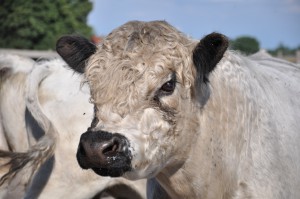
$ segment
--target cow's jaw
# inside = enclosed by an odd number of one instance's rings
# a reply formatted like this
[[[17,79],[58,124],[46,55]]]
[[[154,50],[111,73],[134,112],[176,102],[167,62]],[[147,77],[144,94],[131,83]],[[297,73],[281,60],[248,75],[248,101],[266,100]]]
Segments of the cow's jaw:
[[[132,123],[135,124],[135,130],[123,131],[120,129],[121,134],[125,136],[129,140],[130,144],[130,150],[132,155],[131,166],[131,170],[125,173],[124,177],[133,180],[144,178],[150,178],[156,176],[157,173],[163,169],[167,163],[170,158],[170,155],[173,147],[172,138],[167,135],[173,134],[172,133],[174,126],[164,119],[160,111],[152,108],[145,108],[139,118],[139,120],[136,120]]]

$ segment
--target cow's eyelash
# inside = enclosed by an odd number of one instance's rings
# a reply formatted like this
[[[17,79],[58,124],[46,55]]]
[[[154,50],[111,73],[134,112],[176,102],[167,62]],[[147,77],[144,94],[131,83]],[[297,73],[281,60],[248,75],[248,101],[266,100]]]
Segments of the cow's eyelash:
[[[175,81],[172,79],[168,81],[163,84],[159,90],[163,92],[169,93],[171,94],[174,90],[176,85],[176,81]]]
[[[171,79],[167,81],[163,84],[162,85],[156,92],[154,98],[156,100],[157,100],[162,97],[165,96],[171,95],[174,91],[176,87],[176,84],[179,83],[176,78],[176,74],[174,73],[173,72]]]

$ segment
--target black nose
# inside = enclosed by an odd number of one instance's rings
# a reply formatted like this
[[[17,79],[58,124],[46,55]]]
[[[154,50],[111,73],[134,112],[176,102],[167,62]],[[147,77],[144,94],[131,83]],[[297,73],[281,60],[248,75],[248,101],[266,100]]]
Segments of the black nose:
[[[81,168],[86,169],[92,168],[98,175],[105,176],[118,177],[122,175],[131,168],[131,155],[128,149],[129,145],[128,139],[122,135],[115,133],[111,133],[104,131],[88,131],[81,135],[80,141],[77,153],[77,159],[79,164]]]

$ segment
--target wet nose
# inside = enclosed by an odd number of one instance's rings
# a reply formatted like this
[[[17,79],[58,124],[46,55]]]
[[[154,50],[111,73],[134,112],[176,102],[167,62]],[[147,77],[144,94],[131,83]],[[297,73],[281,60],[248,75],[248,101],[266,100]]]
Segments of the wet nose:
[[[90,168],[100,175],[109,175],[111,173],[123,171],[128,170],[130,164],[131,158],[130,154],[128,150],[129,144],[128,140],[123,136],[117,133],[112,133],[104,131],[87,131],[86,133],[82,134],[80,140],[77,153],[77,159],[79,164],[81,168],[86,169]],[[109,171],[110,173],[106,173]]]
[[[109,163],[109,158],[115,156],[119,152],[121,152],[122,146],[122,142],[120,138],[110,133],[101,131],[102,132],[87,132],[83,134],[82,134],[79,145],[78,150],[78,155],[81,157],[78,159],[83,159],[79,163],[82,168],[85,169],[96,167],[100,165],[103,166],[107,166]]]

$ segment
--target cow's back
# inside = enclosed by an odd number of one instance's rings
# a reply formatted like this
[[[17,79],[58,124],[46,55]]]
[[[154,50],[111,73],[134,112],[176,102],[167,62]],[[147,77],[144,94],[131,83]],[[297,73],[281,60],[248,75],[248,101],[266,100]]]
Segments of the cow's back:
[[[296,65],[286,61],[274,58],[268,58],[267,57],[253,60],[258,64],[254,64],[253,67],[248,67],[252,70],[261,86],[264,90],[268,101],[271,107],[274,118],[279,124],[286,124],[286,128],[295,133],[300,131],[300,121],[299,123],[300,116],[300,68]],[[300,133],[293,136],[295,138],[300,136]]]
[[[237,172],[229,178],[234,178],[239,182],[237,192],[234,194],[240,197],[269,198],[300,198],[300,192],[300,101],[300,69],[295,65],[285,61],[266,56],[244,57],[229,51],[224,57],[215,71],[212,75],[211,82],[211,101],[209,101],[204,109],[206,121],[204,128],[202,137],[208,134],[213,137],[216,131],[216,135],[219,143],[215,143],[221,148],[224,146],[221,153],[226,168]]]
[[[255,66],[253,69],[257,70],[258,77],[257,79],[260,83],[266,94],[266,99],[265,103],[268,103],[269,111],[269,126],[275,130],[265,131],[266,133],[265,142],[269,142],[269,150],[272,150],[272,154],[269,153],[271,158],[273,158],[273,160],[269,162],[275,164],[270,166],[270,173],[277,173],[277,178],[272,179],[283,186],[279,191],[279,195],[283,198],[300,198],[300,144],[299,146],[300,140],[300,69],[295,65],[285,61],[272,58],[261,58],[256,61],[260,64]],[[286,191],[290,189],[290,193]]]

